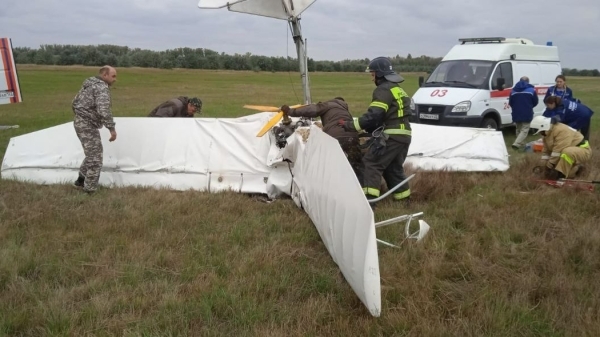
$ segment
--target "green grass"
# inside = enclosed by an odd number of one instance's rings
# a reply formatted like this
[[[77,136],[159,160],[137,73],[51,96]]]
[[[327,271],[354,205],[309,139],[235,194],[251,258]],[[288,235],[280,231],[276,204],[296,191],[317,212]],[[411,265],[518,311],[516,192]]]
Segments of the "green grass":
[[[433,229],[422,243],[404,242],[400,250],[379,247],[383,306],[381,318],[371,317],[334,264],[311,221],[292,201],[284,199],[266,205],[246,195],[230,193],[213,194],[136,188],[103,189],[91,199],[66,185],[43,186],[0,179],[0,336],[172,336],[406,336],[594,336],[600,329],[600,211],[600,194],[568,189],[556,189],[531,182],[529,173],[538,155],[510,152],[512,168],[506,173],[419,173],[411,183],[415,202],[406,208],[386,199],[376,211],[376,220],[422,210]],[[113,90],[113,110],[115,117],[145,116],[154,106],[171,97],[184,94],[203,98],[205,117],[236,117],[254,113],[241,107],[245,104],[276,105],[300,103],[302,92],[299,74],[141,69],[119,69],[119,79]],[[10,137],[72,121],[70,103],[84,78],[95,74],[96,68],[18,66],[25,103],[0,107],[0,125],[20,125],[19,129],[0,131],[0,152],[3,156]],[[325,100],[342,94],[357,117],[367,108],[373,87],[367,74],[311,73],[313,101]],[[569,85],[584,102],[600,112],[600,79],[569,78]],[[598,115],[593,119],[591,143],[595,152],[588,179],[600,179]],[[401,242],[403,226],[378,228],[377,237],[391,242]],[[410,95],[417,89],[417,77],[407,73],[404,87]],[[503,131],[508,145],[514,140],[513,128]]]

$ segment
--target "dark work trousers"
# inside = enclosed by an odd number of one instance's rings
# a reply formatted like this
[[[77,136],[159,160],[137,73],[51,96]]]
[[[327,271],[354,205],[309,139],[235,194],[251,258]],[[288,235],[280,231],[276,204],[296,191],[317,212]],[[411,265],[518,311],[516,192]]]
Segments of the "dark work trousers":
[[[379,156],[375,155],[368,149],[362,160],[362,179],[361,183],[365,194],[369,199],[375,198],[380,196],[381,177],[383,176],[389,189],[394,187],[401,182],[406,179],[403,167],[408,151],[410,145],[410,141],[399,141],[391,136],[387,141],[386,149],[384,154]],[[410,196],[409,184],[407,183],[393,193],[394,199],[401,200]]]
[[[581,128],[580,133],[584,136],[584,140],[589,140],[589,136],[590,124],[589,122],[587,125]]]
[[[359,181],[361,181],[361,169],[360,164],[362,160],[362,154],[360,149],[360,145],[358,137],[339,137],[337,139],[352,168],[356,175]]]

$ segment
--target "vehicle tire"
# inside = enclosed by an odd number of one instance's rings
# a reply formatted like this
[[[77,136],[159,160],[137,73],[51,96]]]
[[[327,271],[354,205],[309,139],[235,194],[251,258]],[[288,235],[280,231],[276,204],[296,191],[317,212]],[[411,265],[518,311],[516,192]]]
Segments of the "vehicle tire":
[[[481,128],[487,128],[491,129],[498,130],[498,124],[495,119],[490,117],[485,117],[487,118],[484,118],[481,124]]]

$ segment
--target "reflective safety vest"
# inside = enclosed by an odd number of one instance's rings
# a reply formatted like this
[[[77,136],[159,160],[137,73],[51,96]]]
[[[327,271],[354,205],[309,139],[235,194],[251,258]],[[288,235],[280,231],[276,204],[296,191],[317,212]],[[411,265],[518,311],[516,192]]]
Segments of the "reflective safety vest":
[[[383,116],[384,133],[391,135],[400,135],[411,136],[411,128],[408,119],[412,114],[412,101],[409,95],[396,83],[389,82],[385,82],[377,87],[373,94],[373,99],[369,107],[370,112],[362,117],[366,123],[365,128],[374,128],[375,124],[380,125],[381,121],[380,112]],[[357,131],[362,129],[358,119],[356,119],[354,125]],[[374,115],[380,115],[377,117]]]

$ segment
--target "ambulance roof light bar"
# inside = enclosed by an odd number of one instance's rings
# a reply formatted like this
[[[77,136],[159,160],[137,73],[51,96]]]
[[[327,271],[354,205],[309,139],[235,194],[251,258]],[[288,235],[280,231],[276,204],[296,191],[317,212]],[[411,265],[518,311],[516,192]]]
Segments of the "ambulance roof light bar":
[[[507,39],[504,37],[483,37],[479,38],[460,38],[459,41],[461,44],[465,44],[467,42],[477,43],[496,42],[500,43],[505,41]]]

